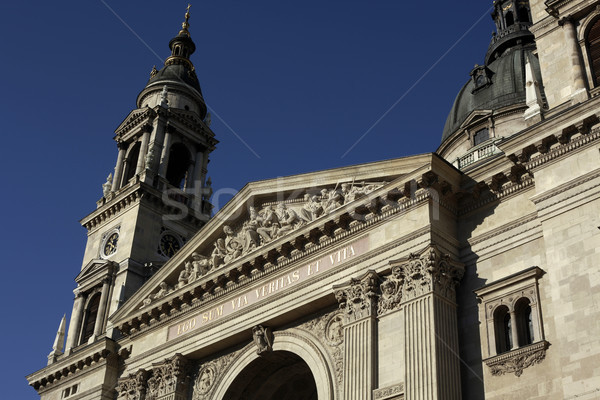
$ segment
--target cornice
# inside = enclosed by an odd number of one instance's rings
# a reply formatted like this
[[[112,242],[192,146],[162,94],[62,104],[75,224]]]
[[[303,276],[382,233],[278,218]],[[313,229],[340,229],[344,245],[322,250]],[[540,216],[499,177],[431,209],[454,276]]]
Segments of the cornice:
[[[119,126],[115,131],[116,136],[123,136],[130,132],[143,123],[148,121],[152,121],[157,115],[155,111],[147,107],[147,108],[133,110]]]
[[[81,348],[67,356],[61,356],[62,359],[32,374],[27,377],[30,385],[40,393],[45,391],[62,380],[76,375],[80,375],[83,371],[88,371],[99,366],[104,362],[112,355],[116,356],[117,350],[117,343],[111,339],[107,338],[102,338],[90,345]]]

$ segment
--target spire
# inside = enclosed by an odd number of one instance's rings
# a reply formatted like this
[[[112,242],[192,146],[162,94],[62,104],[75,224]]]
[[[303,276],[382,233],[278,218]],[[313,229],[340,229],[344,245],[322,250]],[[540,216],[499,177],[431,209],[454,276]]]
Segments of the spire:
[[[196,48],[189,32],[189,27],[190,11],[191,5],[188,4],[185,15],[185,19],[182,24],[182,28],[176,37],[175,37],[168,43],[172,53],[165,62],[165,66],[175,64],[189,64],[189,67],[193,69],[193,67],[189,58]]]
[[[53,348],[52,352],[48,356],[48,365],[49,365],[56,361],[58,356],[62,355],[64,352],[64,345],[66,326],[66,315],[63,315],[52,347]]]
[[[539,83],[535,77],[531,63],[528,55],[527,54],[525,67],[526,75],[526,104],[528,107],[524,114],[525,120],[531,120],[532,123],[540,121],[543,116],[542,111],[544,105],[539,85]]]

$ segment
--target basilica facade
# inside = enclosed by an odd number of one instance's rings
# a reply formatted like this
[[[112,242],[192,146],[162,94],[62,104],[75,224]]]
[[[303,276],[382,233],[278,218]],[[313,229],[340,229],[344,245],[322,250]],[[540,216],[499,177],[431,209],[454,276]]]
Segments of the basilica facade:
[[[189,31],[189,8],[179,34],[169,42],[171,53],[160,70],[154,69],[133,110],[116,130],[117,162],[95,210],[81,221],[89,234],[82,267],[76,281],[74,304],[69,323],[62,322],[46,366],[26,378],[42,399],[169,400],[219,400],[566,399],[590,399],[600,397],[600,39],[600,3],[596,0],[495,0],[492,16],[497,27],[482,65],[475,65],[449,112],[439,148],[433,153],[249,183],[224,207],[213,214],[207,164],[217,142],[191,57],[196,48]]]

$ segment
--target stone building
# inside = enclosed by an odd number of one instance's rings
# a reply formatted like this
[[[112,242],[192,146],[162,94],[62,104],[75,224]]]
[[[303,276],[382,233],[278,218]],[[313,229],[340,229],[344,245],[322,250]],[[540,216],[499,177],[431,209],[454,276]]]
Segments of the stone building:
[[[450,111],[439,148],[434,153],[250,183],[212,217],[210,183],[206,179],[208,158],[217,143],[190,55],[196,50],[188,30],[188,12],[180,33],[168,43],[172,53],[161,70],[155,70],[137,99],[137,107],[116,130],[117,164],[94,211],[82,220],[88,239],[65,342],[65,323],[60,328],[46,367],[27,377],[42,399],[191,399],[196,400],[251,399],[588,399],[600,397],[600,159],[600,2],[591,0],[495,0],[493,16],[497,28],[482,66],[475,66]]]

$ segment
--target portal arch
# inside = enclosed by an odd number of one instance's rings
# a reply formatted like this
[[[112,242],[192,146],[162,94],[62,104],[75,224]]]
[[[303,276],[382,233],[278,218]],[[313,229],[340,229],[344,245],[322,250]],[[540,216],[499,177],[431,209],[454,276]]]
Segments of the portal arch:
[[[285,365],[286,371],[281,372],[299,375],[301,371],[304,363],[313,378],[318,400],[335,400],[335,393],[330,365],[326,357],[320,349],[319,345],[312,340],[306,333],[298,329],[289,329],[285,331],[273,332],[273,357],[271,361],[268,356],[264,356],[265,362],[275,362],[282,357],[290,361],[289,365]],[[252,344],[242,350],[240,354],[224,372],[213,393],[210,400],[225,400],[232,385],[236,385],[236,380],[243,379],[253,365],[260,365],[260,360],[263,356],[259,356],[256,352],[256,346]],[[294,357],[303,362],[295,364],[292,362]]]

